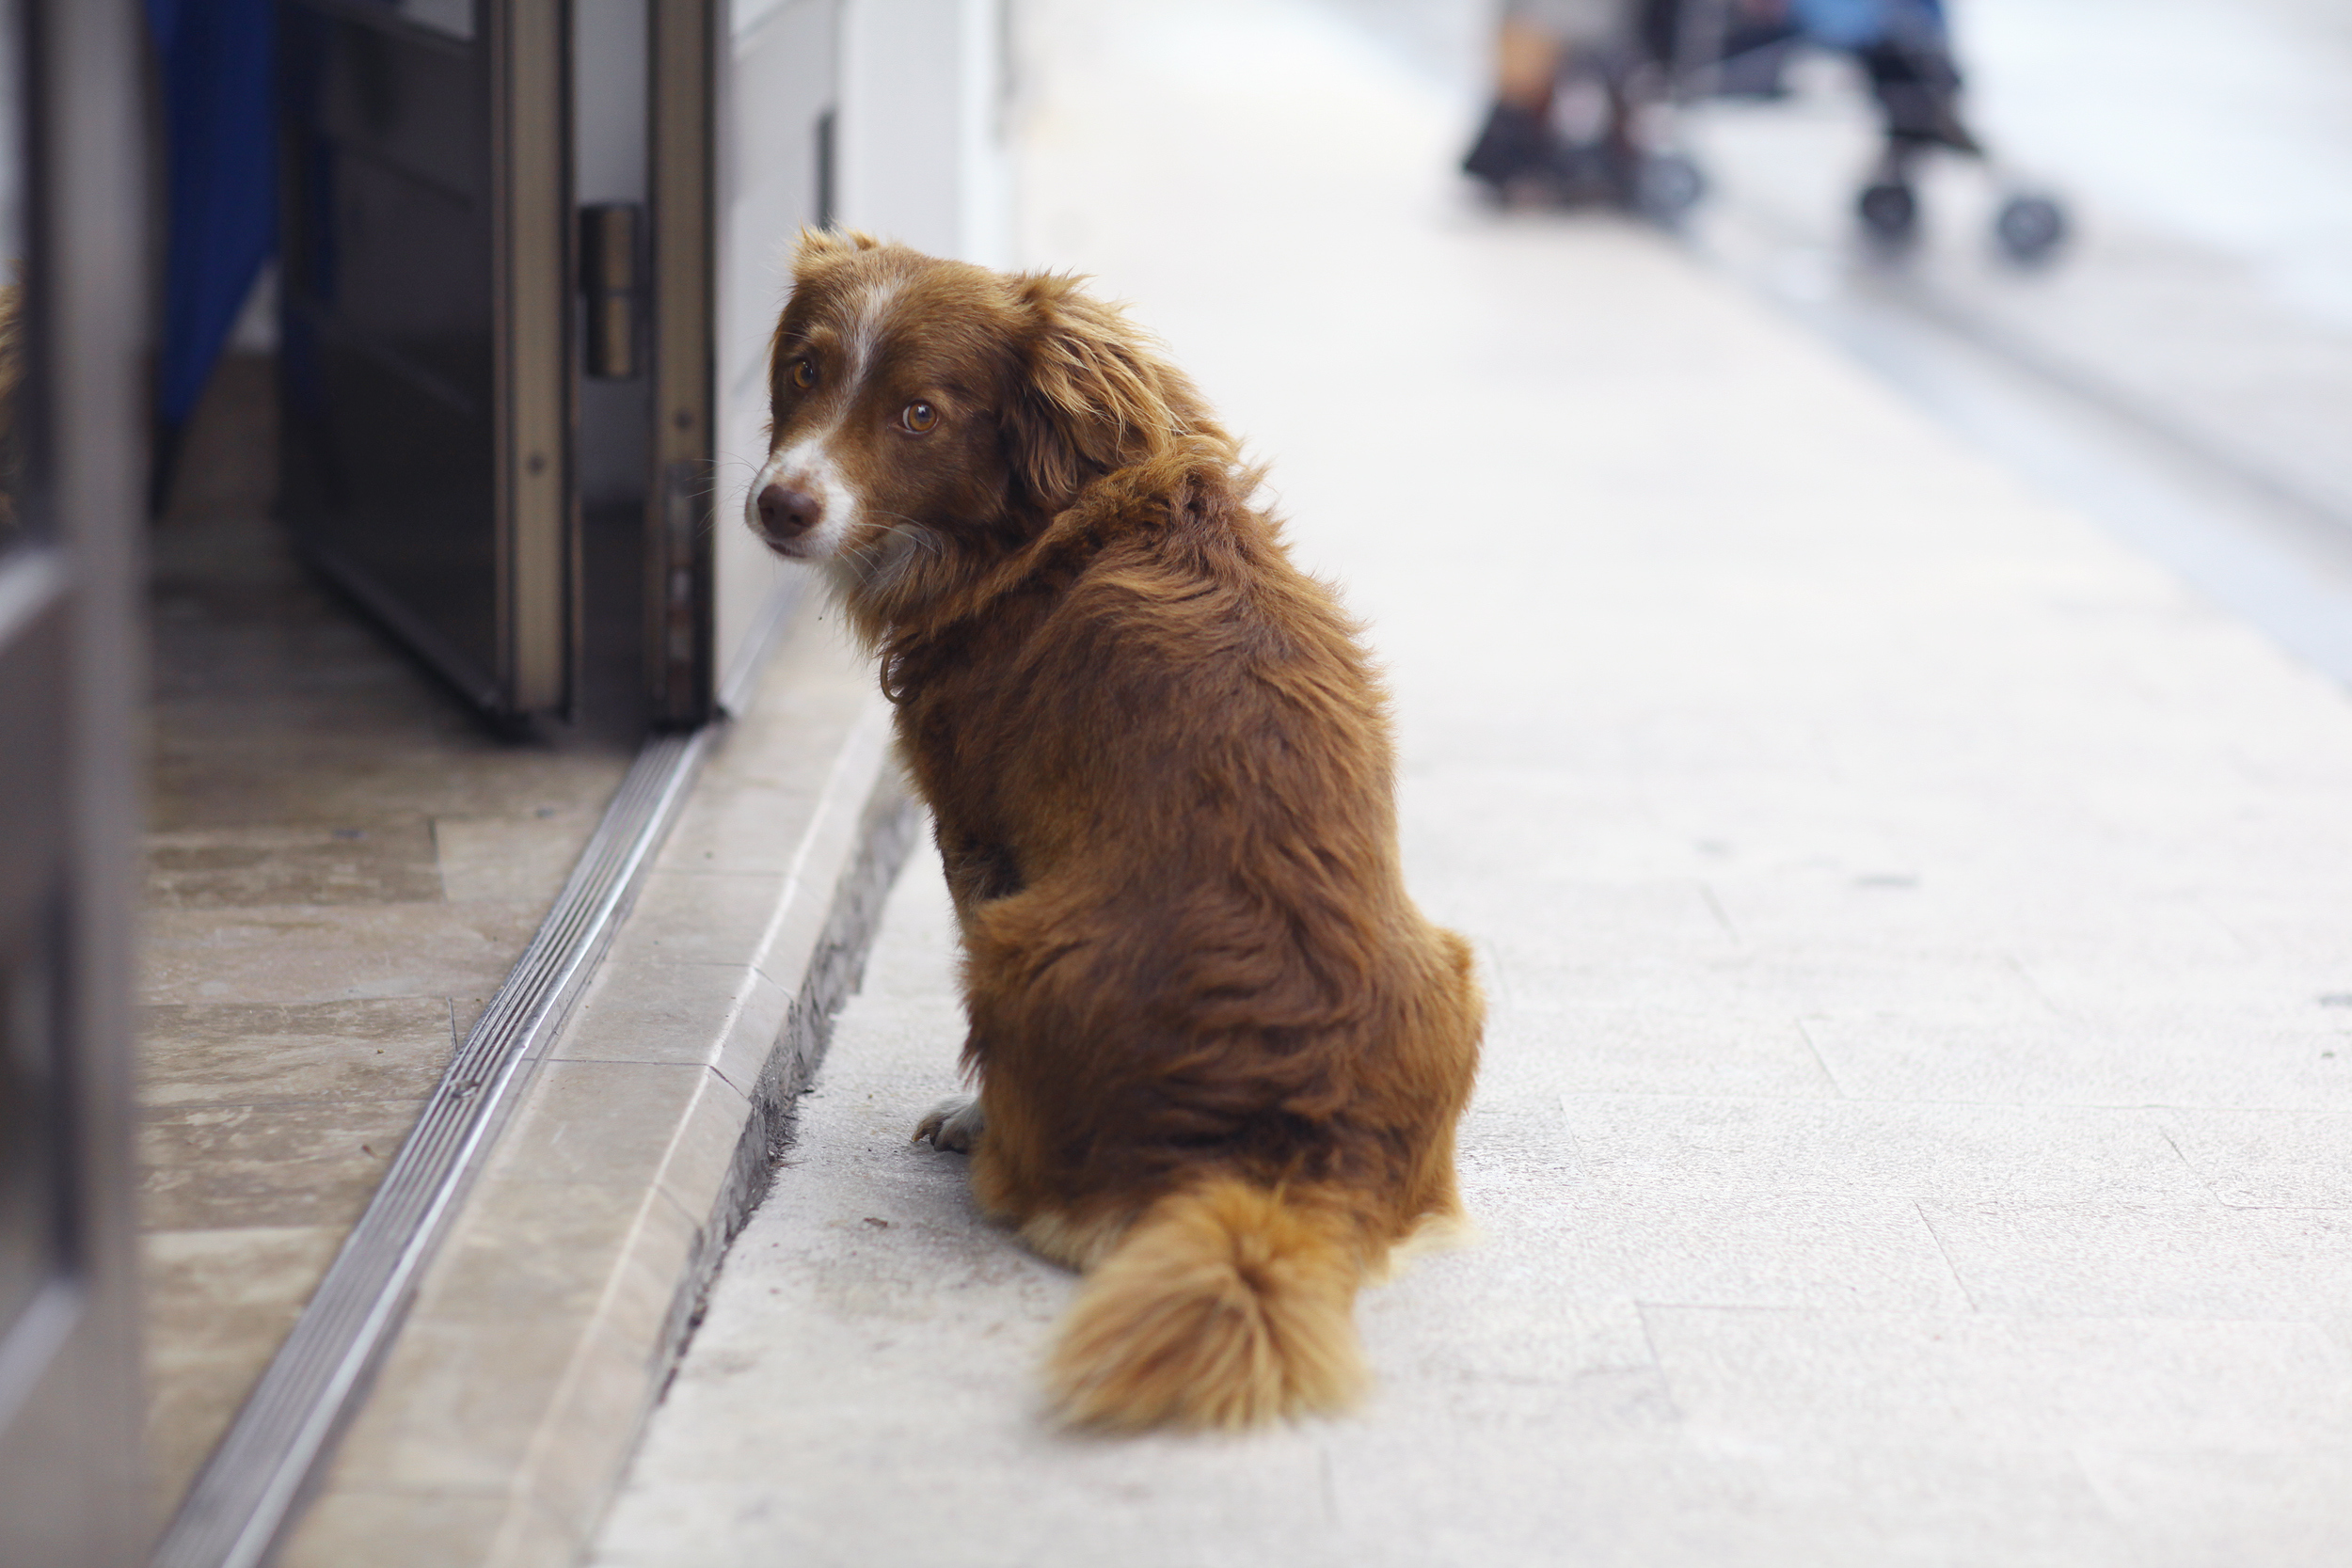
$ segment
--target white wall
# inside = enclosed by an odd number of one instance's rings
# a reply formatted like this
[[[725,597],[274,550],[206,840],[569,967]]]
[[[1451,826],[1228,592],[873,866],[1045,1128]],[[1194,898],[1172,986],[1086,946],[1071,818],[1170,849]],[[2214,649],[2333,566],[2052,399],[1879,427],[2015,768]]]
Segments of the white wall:
[[[1008,166],[1001,135],[1004,58],[1003,0],[842,0],[840,70],[840,220],[927,250],[1000,267],[1011,263]]]

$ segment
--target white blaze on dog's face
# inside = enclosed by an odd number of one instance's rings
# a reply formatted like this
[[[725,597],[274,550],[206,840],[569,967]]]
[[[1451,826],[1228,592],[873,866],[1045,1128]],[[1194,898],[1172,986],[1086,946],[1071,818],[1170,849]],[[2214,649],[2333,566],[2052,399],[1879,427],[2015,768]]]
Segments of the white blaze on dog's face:
[[[771,448],[746,498],[746,521],[777,554],[820,565],[851,601],[910,590],[925,558],[941,556],[958,538],[1003,518],[1009,481],[996,408],[1017,354],[1011,315],[997,278],[980,269],[822,234],[803,241],[793,292],[771,346]]]

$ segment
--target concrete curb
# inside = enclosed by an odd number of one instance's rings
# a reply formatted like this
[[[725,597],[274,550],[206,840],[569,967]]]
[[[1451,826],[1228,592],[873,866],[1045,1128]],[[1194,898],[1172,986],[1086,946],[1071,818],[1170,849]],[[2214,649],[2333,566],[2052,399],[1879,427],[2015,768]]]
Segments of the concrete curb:
[[[835,1012],[856,988],[885,896],[918,829],[919,816],[890,758],[887,705],[831,624],[805,613],[783,639],[753,709],[722,738],[600,969],[535,1076],[453,1229],[319,1493],[278,1560],[285,1568],[411,1564],[548,1565],[573,1562],[591,1538],[734,1232],[762,1194],[795,1101],[824,1053]]]

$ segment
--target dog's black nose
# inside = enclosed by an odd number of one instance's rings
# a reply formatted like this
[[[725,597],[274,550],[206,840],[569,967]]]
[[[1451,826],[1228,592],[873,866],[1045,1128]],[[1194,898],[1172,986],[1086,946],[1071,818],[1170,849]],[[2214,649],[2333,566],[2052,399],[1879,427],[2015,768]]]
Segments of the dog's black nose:
[[[796,537],[809,531],[821,517],[822,506],[818,498],[806,491],[771,482],[763,487],[757,499],[757,509],[763,532],[771,539],[779,541]]]

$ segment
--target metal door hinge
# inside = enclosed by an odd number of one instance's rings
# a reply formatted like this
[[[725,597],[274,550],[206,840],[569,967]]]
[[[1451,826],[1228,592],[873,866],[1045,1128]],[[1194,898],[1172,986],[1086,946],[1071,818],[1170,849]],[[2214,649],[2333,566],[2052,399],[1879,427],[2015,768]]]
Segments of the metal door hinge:
[[[591,205],[580,209],[581,287],[585,297],[585,373],[594,379],[630,380],[641,374],[644,357],[641,345],[643,213],[641,205],[624,202]]]

